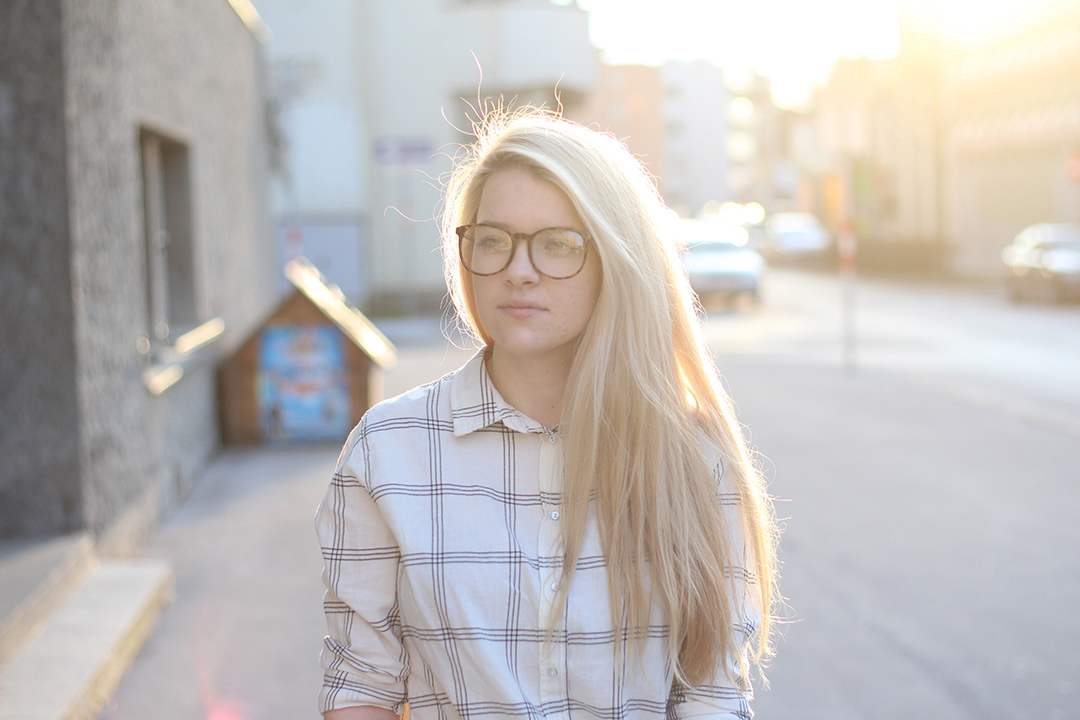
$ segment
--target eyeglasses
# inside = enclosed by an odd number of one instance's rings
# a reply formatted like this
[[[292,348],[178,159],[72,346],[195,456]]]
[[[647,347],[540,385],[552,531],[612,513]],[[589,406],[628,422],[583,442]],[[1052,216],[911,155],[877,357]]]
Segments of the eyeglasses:
[[[455,228],[459,239],[459,255],[464,267],[475,275],[490,276],[499,274],[510,265],[519,241],[526,241],[529,259],[533,267],[540,275],[553,279],[569,279],[579,274],[584,267],[590,238],[575,230],[557,227],[542,229],[532,234],[510,233],[498,227],[480,224],[474,224]]]

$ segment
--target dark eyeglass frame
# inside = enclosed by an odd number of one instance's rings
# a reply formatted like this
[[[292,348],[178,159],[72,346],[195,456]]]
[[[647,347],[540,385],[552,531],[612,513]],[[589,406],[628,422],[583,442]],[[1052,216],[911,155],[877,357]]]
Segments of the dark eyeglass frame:
[[[539,275],[555,280],[571,279],[581,273],[585,266],[588,256],[588,248],[592,241],[590,236],[574,228],[559,226],[543,228],[531,234],[523,233],[512,233],[497,226],[485,223],[475,223],[457,227],[455,231],[459,239],[459,258],[464,268],[474,275],[486,277],[494,276],[502,273],[510,266],[516,253],[519,241],[525,241],[530,264]],[[551,230],[565,230],[573,232],[582,237],[584,251],[581,264],[577,271],[570,275],[562,276],[554,276],[544,272],[536,265],[533,255],[532,240],[538,235]],[[507,261],[500,269],[494,272],[486,273],[478,272],[469,267],[465,259],[464,247],[465,235],[469,230],[478,227],[489,227],[506,233],[511,239],[512,244]]]

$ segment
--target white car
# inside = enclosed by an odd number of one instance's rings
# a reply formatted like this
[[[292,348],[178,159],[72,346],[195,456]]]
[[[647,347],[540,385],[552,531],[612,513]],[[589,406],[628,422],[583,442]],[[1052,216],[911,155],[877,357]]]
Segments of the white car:
[[[764,236],[764,249],[769,257],[778,259],[787,258],[796,259],[822,256],[830,247],[830,234],[813,214],[802,212],[783,212],[772,215],[765,221]]]
[[[1008,293],[1011,300],[1018,302],[1028,299],[1058,303],[1080,299],[1080,225],[1073,223],[1042,223],[1025,228],[1001,253],[1005,269]]]

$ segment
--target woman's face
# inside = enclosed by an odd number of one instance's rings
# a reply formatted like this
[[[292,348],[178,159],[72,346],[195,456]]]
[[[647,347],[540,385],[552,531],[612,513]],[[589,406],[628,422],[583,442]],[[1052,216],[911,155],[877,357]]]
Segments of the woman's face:
[[[595,247],[589,246],[584,267],[576,276],[565,279],[552,279],[541,275],[532,267],[525,242],[518,242],[509,266],[494,276],[472,276],[475,305],[482,327],[493,342],[492,358],[498,361],[550,362],[569,364],[576,349],[576,343],[591,317],[599,296],[601,281],[601,266]],[[534,233],[542,229],[554,227],[572,228],[584,234],[585,227],[569,199],[557,186],[521,170],[503,170],[489,177],[482,191],[476,222],[499,227],[510,233]]]

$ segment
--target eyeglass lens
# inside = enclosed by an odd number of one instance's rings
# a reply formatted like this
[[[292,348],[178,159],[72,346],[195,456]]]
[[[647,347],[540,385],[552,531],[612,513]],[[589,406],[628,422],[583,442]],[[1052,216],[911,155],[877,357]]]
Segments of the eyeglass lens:
[[[482,225],[467,227],[462,234],[462,260],[468,270],[480,275],[493,275],[501,272],[510,264],[516,244],[515,238],[526,239],[529,244],[529,255],[534,268],[540,273],[554,279],[569,278],[580,272],[586,260],[585,238],[578,232],[562,228],[550,228],[541,230],[530,236],[521,234],[514,236],[500,228]]]

